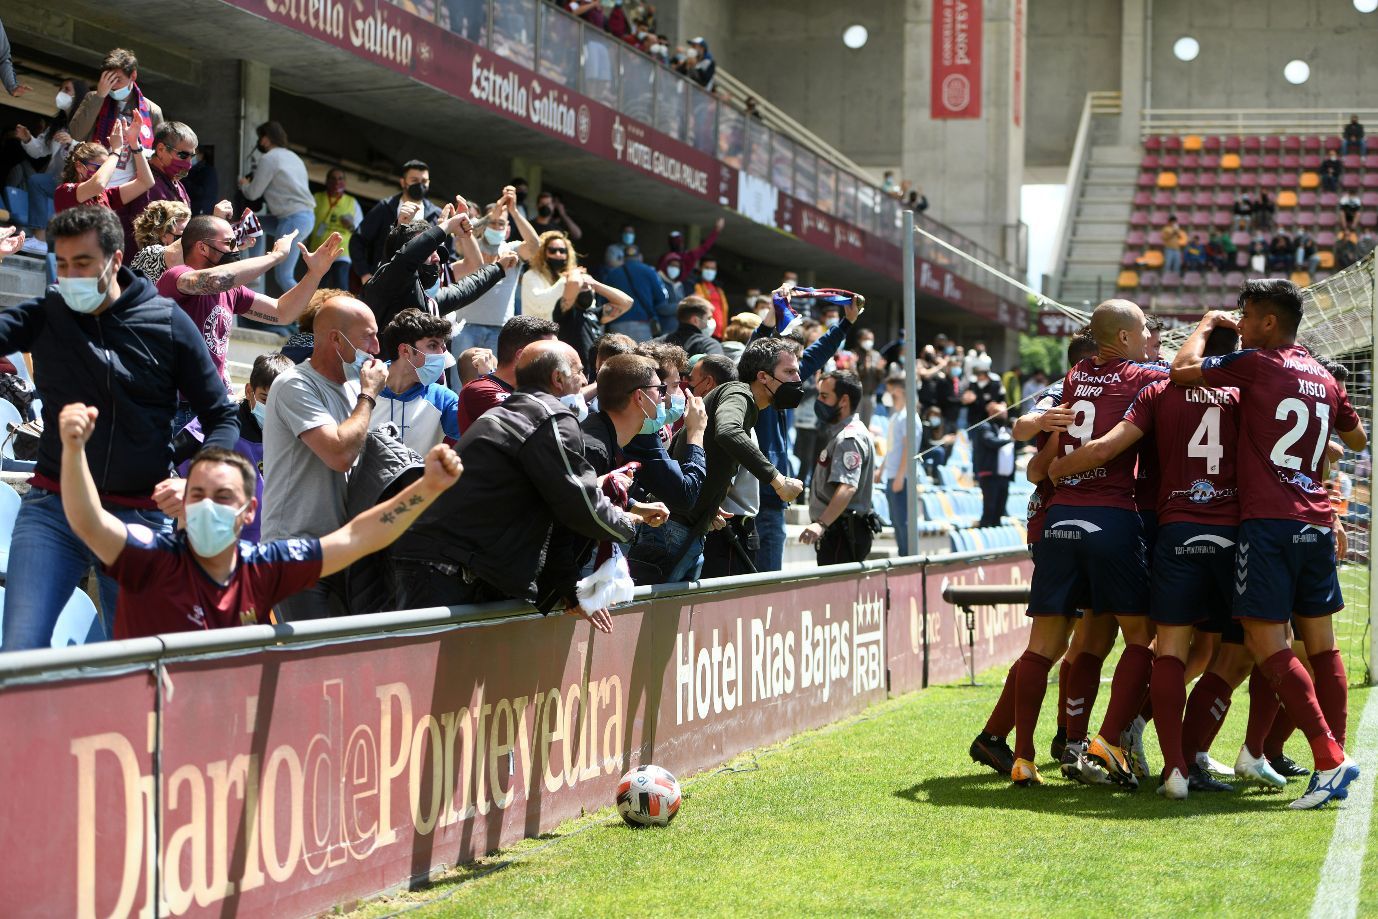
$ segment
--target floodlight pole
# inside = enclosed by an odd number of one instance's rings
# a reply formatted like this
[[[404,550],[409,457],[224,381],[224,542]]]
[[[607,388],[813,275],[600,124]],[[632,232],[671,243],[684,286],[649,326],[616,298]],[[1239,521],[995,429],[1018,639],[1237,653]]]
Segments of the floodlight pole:
[[[905,424],[909,446],[905,460],[905,471],[908,488],[907,526],[909,553],[914,556],[919,550],[918,503],[919,437],[918,414],[917,329],[915,275],[916,264],[914,211],[906,209],[903,213],[903,302],[905,338],[904,353],[906,395]]]

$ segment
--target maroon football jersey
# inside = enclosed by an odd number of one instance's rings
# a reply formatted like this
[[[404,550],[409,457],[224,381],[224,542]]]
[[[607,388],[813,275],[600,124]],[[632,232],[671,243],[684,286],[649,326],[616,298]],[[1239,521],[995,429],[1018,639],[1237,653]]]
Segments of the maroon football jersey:
[[[1160,484],[1152,506],[1157,510],[1159,525],[1177,522],[1230,526],[1238,524],[1239,510],[1235,463],[1238,429],[1239,394],[1237,389],[1185,388],[1160,380],[1142,390],[1124,419],[1156,441],[1153,458]],[[1141,462],[1148,451],[1141,452]]]
[[[1059,440],[1064,455],[1107,433],[1121,421],[1141,389],[1154,382],[1166,379],[1168,374],[1161,366],[1135,363],[1121,357],[1097,366],[1091,357],[1071,368],[1063,382],[1063,401],[1076,413],[1073,422]],[[1135,475],[1137,451],[1127,451],[1105,465],[1058,480],[1050,505],[1110,507],[1135,510]]]
[[[1288,519],[1324,526],[1332,526],[1334,516],[1320,471],[1332,430],[1352,431],[1360,422],[1344,388],[1303,348],[1294,344],[1275,349],[1252,349],[1205,359],[1201,369],[1207,386],[1238,386],[1241,400],[1237,470],[1241,519]]]

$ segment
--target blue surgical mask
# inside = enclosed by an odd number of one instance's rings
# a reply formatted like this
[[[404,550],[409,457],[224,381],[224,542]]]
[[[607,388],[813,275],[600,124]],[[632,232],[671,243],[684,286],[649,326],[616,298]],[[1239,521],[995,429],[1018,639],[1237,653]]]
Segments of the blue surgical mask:
[[[499,246],[505,241],[506,237],[502,231],[490,228],[486,228],[483,232],[484,240],[489,246],[495,247]]]
[[[73,311],[84,314],[90,314],[96,311],[105,300],[107,289],[101,289],[100,281],[111,263],[108,259],[98,276],[87,278],[76,278],[58,277],[57,282],[58,290],[64,301]]]
[[[681,269],[679,265],[673,265],[673,264],[666,267],[666,276],[672,281],[677,280],[681,273]]]
[[[340,335],[354,351],[354,361],[342,361],[345,374],[347,380],[355,380],[359,378],[362,367],[371,357],[369,353],[356,348],[350,340],[341,331]]]
[[[187,535],[193,550],[202,557],[216,556],[234,543],[238,536],[237,519],[249,504],[236,508],[220,504],[208,499],[186,504],[185,510]]]
[[[446,359],[445,354],[424,354],[424,364],[415,368],[419,379],[422,385],[428,386],[439,381],[443,375],[445,369]]]
[[[262,430],[266,425],[266,403],[262,402],[256,402],[250,409],[251,414]]]
[[[656,402],[656,414],[653,416],[648,416],[644,419],[639,434],[653,434],[657,432],[668,423],[668,416],[666,408],[663,402]],[[645,414],[645,408],[641,407],[643,414]]]
[[[701,278],[704,282],[711,283],[715,280],[717,273],[717,269],[702,269],[700,273]]]
[[[133,87],[132,83],[120,89],[112,89],[109,94],[110,96],[118,101],[122,101],[129,96]]]
[[[632,246],[635,242],[635,232],[624,232],[621,236],[621,241],[624,246]]]
[[[679,421],[683,416],[685,412],[687,403],[685,396],[681,393],[677,392],[671,395],[670,405],[667,411],[667,424],[673,424]]]
[[[580,423],[588,417],[589,409],[586,401],[581,393],[576,393],[559,397],[559,401],[574,412]]]

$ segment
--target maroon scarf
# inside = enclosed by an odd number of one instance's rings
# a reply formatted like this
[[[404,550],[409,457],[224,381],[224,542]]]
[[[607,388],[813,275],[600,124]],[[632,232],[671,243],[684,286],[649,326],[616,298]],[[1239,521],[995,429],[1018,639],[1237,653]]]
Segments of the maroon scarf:
[[[136,145],[144,150],[152,150],[154,142],[154,129],[148,103],[135,83],[131,88],[130,96],[124,100],[124,112],[134,113],[138,123],[136,132],[126,132],[126,144],[132,148]],[[106,144],[113,129],[116,118],[120,112],[120,102],[108,95],[103,103],[96,120],[91,140],[102,144]]]

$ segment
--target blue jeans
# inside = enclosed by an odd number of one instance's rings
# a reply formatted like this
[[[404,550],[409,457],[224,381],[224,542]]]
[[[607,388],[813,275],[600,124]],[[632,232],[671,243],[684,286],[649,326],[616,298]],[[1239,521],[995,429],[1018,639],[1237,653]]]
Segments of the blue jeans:
[[[1356,143],[1352,143],[1347,139],[1342,141],[1342,155],[1347,156],[1353,153],[1357,153],[1363,156],[1367,156],[1367,136],[1361,139]],[[30,206],[32,208],[32,202]]]
[[[756,529],[759,541],[756,558],[757,572],[782,570],[784,542],[786,536],[783,505],[776,502],[767,503],[764,495],[756,519]]]
[[[49,647],[59,614],[93,564],[100,570],[100,563],[81,540],[72,532],[64,514],[60,494],[33,487],[23,498],[13,532],[7,576],[3,628],[3,650],[8,651]],[[99,578],[101,614],[88,640],[107,640],[112,637],[118,588],[115,580],[102,573]],[[156,530],[170,530],[170,521],[156,510],[147,511],[110,506],[105,509],[127,524],[140,523]]]
[[[352,262],[348,259],[337,259],[329,268],[320,283],[320,287],[338,289],[348,291]]]
[[[27,185],[29,204],[29,225],[31,229],[46,230],[47,225],[53,214],[55,189],[58,183],[56,178],[46,173],[35,173],[28,178]]]
[[[294,271],[301,254],[295,243],[304,245],[314,227],[315,220],[313,211],[305,210],[300,212],[274,217],[275,229],[272,235],[274,240],[288,234],[294,230],[298,231],[298,235],[286,258],[273,268],[273,277],[280,290],[279,295],[291,289],[296,283]]]
[[[891,490],[890,483],[886,481],[884,488],[896,541],[900,558],[910,554],[911,548],[908,543],[909,497],[910,491],[907,482],[902,492],[896,493]]]
[[[650,340],[654,335],[650,321],[632,320],[620,320],[611,323],[604,327],[606,331],[619,333],[627,335],[639,343]]]
[[[680,521],[671,519],[658,527],[640,526],[629,549],[629,557],[634,560],[643,560],[651,565],[660,565],[659,583],[675,583],[697,579],[702,563],[704,536],[699,536],[689,545],[690,528]],[[664,567],[673,563],[676,559],[680,560],[667,572]]]
[[[1182,264],[1182,253],[1180,248],[1167,248],[1163,250],[1164,260],[1164,272],[1175,274],[1180,273]]]
[[[476,347],[489,348],[496,356],[498,349],[498,337],[502,326],[484,325],[473,323],[466,323],[462,330],[451,342],[451,349],[456,358],[464,351],[470,348]]]

